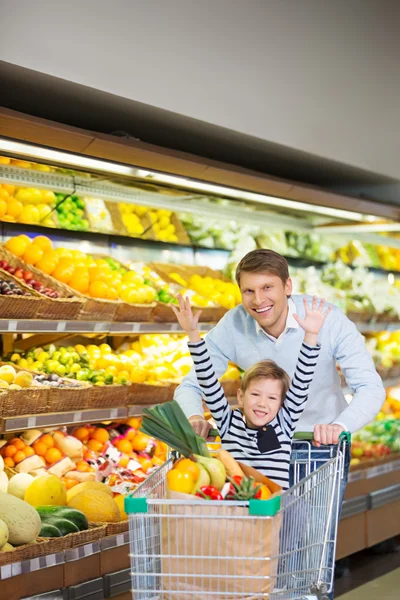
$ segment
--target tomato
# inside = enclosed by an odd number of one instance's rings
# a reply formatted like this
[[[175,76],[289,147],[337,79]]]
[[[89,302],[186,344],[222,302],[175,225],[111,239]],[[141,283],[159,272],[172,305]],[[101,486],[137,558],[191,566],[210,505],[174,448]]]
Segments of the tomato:
[[[211,486],[204,486],[200,488],[200,489],[196,494],[197,497],[208,500],[223,500],[223,497],[221,493],[215,487]]]

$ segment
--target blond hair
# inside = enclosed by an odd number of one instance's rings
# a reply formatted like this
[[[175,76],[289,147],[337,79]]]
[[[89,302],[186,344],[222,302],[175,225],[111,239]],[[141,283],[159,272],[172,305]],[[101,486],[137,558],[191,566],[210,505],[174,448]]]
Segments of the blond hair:
[[[282,280],[283,284],[285,284],[289,278],[289,269],[287,260],[281,255],[273,250],[265,249],[256,249],[246,254],[239,263],[236,269],[236,281],[240,287],[240,276],[242,272],[257,273],[266,273],[277,276]]]
[[[251,382],[258,379],[269,379],[281,381],[282,385],[282,401],[284,400],[290,386],[290,378],[286,371],[280,367],[272,360],[264,360],[255,364],[244,372],[241,382],[241,389],[244,393],[248,388]]]

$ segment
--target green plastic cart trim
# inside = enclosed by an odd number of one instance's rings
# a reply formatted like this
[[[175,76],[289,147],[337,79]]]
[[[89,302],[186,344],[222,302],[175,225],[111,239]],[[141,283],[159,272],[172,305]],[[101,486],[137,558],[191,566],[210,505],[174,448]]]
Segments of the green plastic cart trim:
[[[128,514],[132,514],[139,513],[143,514],[148,512],[148,506],[146,498],[136,498],[129,496],[125,499],[124,504],[125,512]]]
[[[249,514],[253,516],[267,516],[271,517],[275,516],[281,507],[281,496],[279,495],[267,500],[253,499],[249,500]]]

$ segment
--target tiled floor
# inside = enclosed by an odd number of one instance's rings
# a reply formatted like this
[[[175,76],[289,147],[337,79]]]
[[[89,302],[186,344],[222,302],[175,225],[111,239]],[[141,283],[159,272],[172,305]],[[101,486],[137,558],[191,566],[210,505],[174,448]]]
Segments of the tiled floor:
[[[385,600],[400,599],[400,542],[398,538],[389,541],[382,545],[363,551],[337,563],[336,572],[338,576],[335,581],[335,598],[342,600]]]
[[[362,585],[343,595],[339,596],[340,600],[399,600],[400,594],[400,568],[393,571],[366,584]]]

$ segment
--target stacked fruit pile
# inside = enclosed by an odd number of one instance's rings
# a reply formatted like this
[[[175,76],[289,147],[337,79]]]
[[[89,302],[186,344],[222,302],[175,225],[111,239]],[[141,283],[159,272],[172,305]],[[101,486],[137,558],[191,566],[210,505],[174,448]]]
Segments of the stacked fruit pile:
[[[32,296],[32,294],[26,290],[24,290],[20,287],[14,282],[2,279],[0,274],[0,295],[5,296],[11,296],[15,295],[22,296]],[[7,265],[6,261],[0,261],[0,268],[6,269]]]
[[[85,216],[85,203],[83,199],[75,195],[56,194],[56,208],[58,224],[65,229],[76,231],[87,231],[89,228],[89,223]]]
[[[0,440],[0,466],[6,465],[11,476],[15,473],[22,474],[27,483],[40,482],[30,490],[35,492],[28,501],[34,505],[51,504],[42,494],[49,494],[54,497],[64,489],[68,491],[76,487],[82,492],[81,483],[102,481],[110,496],[125,495],[146,479],[146,475],[166,462],[166,445],[140,432],[141,419],[135,418],[123,423],[116,423],[107,427],[87,425],[77,427],[69,435],[66,429],[47,432],[39,430],[31,430],[11,440]],[[4,493],[9,486],[5,473],[0,476],[0,488]],[[89,520],[98,521],[104,520],[98,516]],[[40,478],[50,475],[54,478],[52,480]],[[42,486],[42,481],[47,481],[47,486]],[[53,490],[48,486],[53,480]]]
[[[38,236],[31,241],[27,236],[17,236],[7,241],[6,248],[25,262],[34,265],[46,274],[67,285],[78,292],[94,298],[113,300],[120,300],[134,304],[150,304],[155,300],[157,293],[153,287],[144,281],[143,277],[132,271],[124,268],[110,258],[94,258],[78,250],[71,250],[64,248],[53,249],[51,240],[43,236]],[[48,289],[39,284],[40,291]]]
[[[51,388],[80,387],[77,383],[72,381],[67,383],[57,374],[52,374],[48,376],[41,374],[41,375],[22,370],[17,372],[11,365],[2,365],[0,368],[0,389],[19,390],[26,388],[40,388],[44,387]],[[21,359],[18,362],[26,368],[31,367],[28,361]],[[32,368],[35,368],[35,364],[32,360]]]
[[[5,245],[6,249],[29,265],[35,265],[45,271],[48,269],[48,259],[44,258],[45,254],[52,250],[52,243],[46,236],[38,236],[31,241],[29,237],[25,235],[20,235],[9,239]],[[22,280],[24,284],[38,292],[50,298],[59,298],[60,294],[56,291],[35,280],[33,273],[28,269],[17,268],[9,264],[7,260],[0,260],[0,267],[15,277]]]
[[[200,306],[209,305],[204,303],[204,299],[229,310],[233,308],[241,302],[241,298],[240,291],[237,285],[231,282],[208,276],[203,277],[198,274],[194,274],[185,279],[181,275],[174,273],[170,273],[169,277],[184,287],[195,291],[197,294],[191,298],[191,299],[196,306]]]
[[[0,220],[5,221],[32,224],[42,224],[47,226],[54,227],[54,222],[51,216],[52,211],[56,204],[56,195],[51,191],[34,188],[23,188],[8,184],[0,184]]]
[[[24,369],[29,369],[50,375],[55,374],[61,377],[66,377],[80,381],[87,381],[100,385],[136,383],[144,383],[156,385],[162,382],[170,382],[179,383],[192,367],[192,360],[188,351],[186,337],[175,334],[141,334],[136,341],[124,343],[115,353],[109,345],[104,343],[99,345],[92,344],[84,345],[80,344],[67,347],[57,347],[53,344],[42,347],[35,347],[26,352],[16,352],[8,354],[4,360],[12,363]],[[230,365],[221,380],[238,380],[240,376],[239,370],[234,365]]]
[[[362,458],[380,458],[390,454],[400,452],[400,419],[387,418],[375,421],[353,435],[352,442],[352,464],[358,464]]]
[[[400,331],[391,332],[385,331],[373,335],[369,335],[366,341],[367,348],[373,357],[375,363],[378,368],[389,369],[400,364]]]

